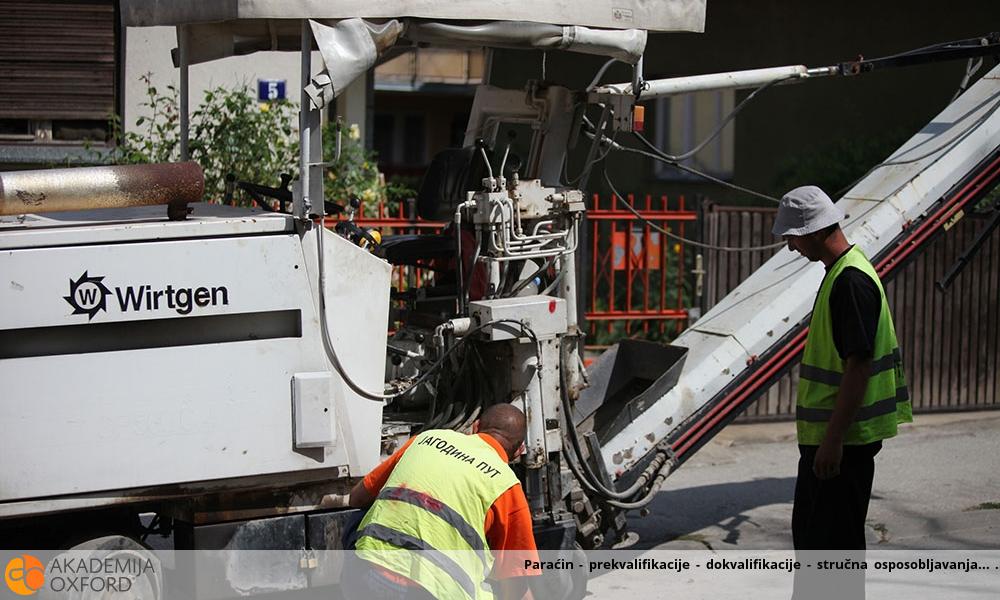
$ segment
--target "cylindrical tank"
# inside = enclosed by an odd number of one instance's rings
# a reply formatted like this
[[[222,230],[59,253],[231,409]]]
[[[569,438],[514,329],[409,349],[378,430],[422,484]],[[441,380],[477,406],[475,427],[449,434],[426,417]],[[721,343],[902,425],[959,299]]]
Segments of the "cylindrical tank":
[[[193,161],[179,163],[165,163],[87,167],[10,172],[0,173],[0,215],[95,209],[167,204],[177,206],[201,201],[204,191],[204,177],[200,165]]]

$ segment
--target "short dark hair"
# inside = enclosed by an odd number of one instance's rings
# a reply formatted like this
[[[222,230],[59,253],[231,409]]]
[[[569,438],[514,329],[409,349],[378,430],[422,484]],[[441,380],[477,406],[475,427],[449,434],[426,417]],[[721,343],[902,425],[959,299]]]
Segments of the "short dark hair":
[[[511,458],[525,439],[526,433],[526,419],[524,413],[514,406],[506,403],[501,403],[490,406],[484,410],[479,419],[479,433],[488,433],[499,441],[507,453]]]

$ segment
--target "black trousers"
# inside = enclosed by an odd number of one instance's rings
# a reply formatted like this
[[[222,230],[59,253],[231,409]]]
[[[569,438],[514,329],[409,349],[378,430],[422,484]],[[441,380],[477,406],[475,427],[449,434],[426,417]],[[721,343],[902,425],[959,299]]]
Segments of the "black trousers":
[[[844,446],[839,476],[826,480],[819,480],[811,470],[818,447],[814,446],[801,446],[792,517],[793,542],[798,560],[805,564],[821,560],[837,560],[852,559],[860,562],[865,560],[865,523],[871,494],[874,471],[874,457],[881,448],[881,442],[860,446]],[[865,570],[825,570],[799,569],[794,575],[792,600],[866,600]]]
[[[882,446],[882,441],[858,446],[844,446],[840,474],[832,479],[820,480],[815,476],[812,469],[817,447],[800,445],[800,456],[794,498],[792,521],[793,544],[796,550],[862,550],[866,549],[865,524],[871,494],[874,471],[874,458]]]

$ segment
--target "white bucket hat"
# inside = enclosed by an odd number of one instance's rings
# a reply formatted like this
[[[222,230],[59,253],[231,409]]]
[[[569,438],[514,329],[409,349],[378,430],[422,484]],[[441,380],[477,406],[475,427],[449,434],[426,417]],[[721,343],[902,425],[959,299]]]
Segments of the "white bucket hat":
[[[800,236],[816,232],[839,222],[844,218],[844,214],[840,208],[836,206],[826,193],[816,186],[801,186],[790,191],[782,197],[772,231],[775,236],[783,236],[787,235]]]

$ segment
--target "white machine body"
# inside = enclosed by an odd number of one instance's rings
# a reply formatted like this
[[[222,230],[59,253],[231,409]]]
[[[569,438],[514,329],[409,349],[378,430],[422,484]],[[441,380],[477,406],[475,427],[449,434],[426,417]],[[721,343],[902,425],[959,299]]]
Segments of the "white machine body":
[[[0,222],[0,377],[4,382],[0,413],[5,432],[0,438],[0,516],[29,510],[32,498],[99,493],[110,502],[124,491],[191,484],[210,490],[213,482],[293,472],[329,477],[365,474],[378,460],[382,405],[354,395],[329,366],[319,334],[315,230],[298,234],[290,217],[198,204],[191,218],[179,223],[153,217],[155,209],[141,208],[9,218]],[[326,232],[327,299],[331,338],[354,377],[372,390],[382,387],[391,269],[387,263],[330,232]]]

